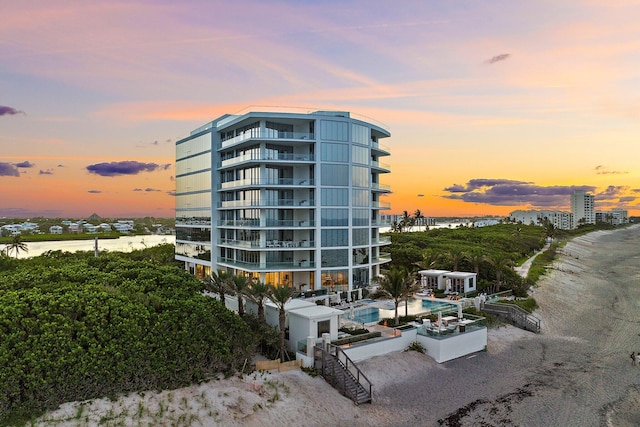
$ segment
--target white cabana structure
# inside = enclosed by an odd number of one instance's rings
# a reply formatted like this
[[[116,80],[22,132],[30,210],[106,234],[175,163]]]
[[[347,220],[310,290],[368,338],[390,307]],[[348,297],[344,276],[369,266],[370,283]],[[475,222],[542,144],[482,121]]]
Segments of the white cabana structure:
[[[477,289],[477,280],[476,273],[466,272],[461,272],[456,271],[452,272],[448,272],[444,273],[445,282],[450,283],[451,288],[449,291],[452,293],[465,294],[471,292],[475,292]]]
[[[450,272],[447,270],[443,270],[430,269],[426,270],[417,271],[421,276],[420,282],[423,289],[444,289],[445,283],[445,274]]]
[[[321,338],[323,333],[329,333],[330,338],[333,342],[338,339],[338,332],[340,320],[340,316],[344,314],[343,311],[323,305],[318,305],[314,303],[300,299],[290,299],[285,305],[286,318],[285,323],[288,332],[287,346],[289,350],[296,351],[298,342],[305,340],[310,336],[316,339]],[[266,323],[275,327],[279,327],[279,309],[274,303],[265,298],[264,305]],[[234,296],[226,296],[226,304],[229,309],[237,311],[237,298]],[[248,299],[245,306],[247,312],[257,314],[257,305]]]
[[[430,269],[428,270],[421,270],[417,272],[421,275],[420,283],[424,289],[435,289],[444,290],[450,293],[456,293],[461,294],[477,291],[477,273],[442,270]]]

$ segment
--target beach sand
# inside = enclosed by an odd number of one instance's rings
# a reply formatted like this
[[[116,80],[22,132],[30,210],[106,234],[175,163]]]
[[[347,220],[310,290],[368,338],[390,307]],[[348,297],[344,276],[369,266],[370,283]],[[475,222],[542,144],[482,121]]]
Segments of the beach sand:
[[[596,232],[574,239],[563,248],[550,273],[543,277],[532,292],[540,307],[534,314],[542,320],[541,334],[534,334],[509,326],[489,330],[487,351],[439,364],[427,356],[414,352],[395,353],[370,359],[358,364],[373,383],[373,404],[355,406],[318,377],[312,378],[301,371],[259,374],[214,381],[178,390],[131,395],[112,401],[104,399],[86,402],[65,404],[36,424],[62,426],[97,425],[101,417],[110,421],[101,425],[282,426],[579,426],[640,426],[640,366],[631,366],[630,353],[640,351],[640,225],[613,231]]]

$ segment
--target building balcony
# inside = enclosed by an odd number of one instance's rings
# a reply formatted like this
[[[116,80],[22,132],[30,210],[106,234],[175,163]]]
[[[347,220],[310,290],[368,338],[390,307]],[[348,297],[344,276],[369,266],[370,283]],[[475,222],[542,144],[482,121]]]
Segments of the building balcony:
[[[372,161],[371,164],[371,168],[386,172],[390,172],[390,165],[388,164],[377,161]]]
[[[387,184],[373,183],[372,182],[371,187],[374,191],[384,192],[387,193],[387,192],[391,192],[391,186]]]
[[[390,148],[382,144],[380,144],[376,141],[372,141],[371,144],[372,149],[382,155],[390,155]]]
[[[373,208],[382,209],[390,209],[390,204],[389,202],[385,202],[374,201],[372,202],[372,206]]]
[[[301,228],[308,228],[315,227],[315,220],[265,220],[261,221],[260,219],[243,219],[239,220],[220,220],[216,222],[218,227],[234,228],[241,227],[253,229],[270,228],[292,228],[296,229]]]
[[[247,271],[259,272],[263,271],[267,272],[276,271],[283,271],[302,270],[315,269],[315,262],[309,261],[305,259],[290,261],[258,262],[247,262],[225,258],[217,258],[217,264],[240,269]]]
[[[218,239],[218,245],[223,246],[244,249],[256,250],[283,249],[281,248],[290,249],[308,249],[315,248],[315,241],[301,240],[288,240],[282,241],[276,240],[262,241],[251,241],[231,239]]]
[[[371,258],[371,263],[373,264],[379,264],[386,263],[391,261],[391,255],[388,253],[380,253],[379,256]]]
[[[218,184],[217,189],[220,190],[255,187],[257,188],[272,187],[293,187],[297,188],[300,186],[314,186],[314,180],[309,178],[281,178],[279,179],[248,179],[229,181]]]
[[[275,155],[263,153],[252,153],[224,160],[218,163],[217,168],[225,168],[245,163],[258,163],[278,161],[289,162],[315,162],[315,156],[311,154],[280,153]]]
[[[223,201],[218,203],[218,208],[228,208],[232,209],[237,208],[257,208],[280,207],[311,207],[315,206],[315,201],[310,199],[295,198],[297,199],[289,199],[267,200],[260,201],[246,200]]]
[[[250,129],[234,137],[222,140],[218,147],[219,148],[225,148],[250,140],[291,140],[314,141],[316,136],[312,133],[298,132],[284,132],[271,129]]]
[[[374,245],[387,245],[391,244],[391,237],[387,236],[382,236],[376,239],[372,239],[371,244]]]

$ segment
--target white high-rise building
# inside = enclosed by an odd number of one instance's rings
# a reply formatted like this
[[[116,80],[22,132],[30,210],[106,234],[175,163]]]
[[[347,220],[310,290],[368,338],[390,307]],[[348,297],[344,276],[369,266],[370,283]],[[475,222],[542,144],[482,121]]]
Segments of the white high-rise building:
[[[572,228],[576,228],[580,225],[587,224],[596,224],[594,196],[583,191],[579,190],[573,193],[571,197],[571,210],[573,217],[573,224]]]
[[[184,261],[187,269],[202,278],[218,270],[250,276],[270,284],[292,286],[299,290],[316,290],[347,291],[365,285],[380,274],[379,267],[391,260],[383,248],[391,243],[389,238],[379,236],[380,211],[390,208],[382,199],[391,189],[380,182],[381,175],[390,172],[390,168],[379,160],[391,153],[378,142],[391,135],[384,127],[355,117],[348,112],[318,111],[308,113],[249,111],[238,115],[224,115],[193,131],[190,136],[176,142],[176,259]]]

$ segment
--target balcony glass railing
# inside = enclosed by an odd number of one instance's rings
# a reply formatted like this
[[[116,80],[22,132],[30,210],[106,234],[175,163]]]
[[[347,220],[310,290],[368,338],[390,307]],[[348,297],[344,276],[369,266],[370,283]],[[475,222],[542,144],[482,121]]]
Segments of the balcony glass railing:
[[[238,227],[261,228],[272,228],[285,227],[298,228],[315,227],[315,220],[269,220],[265,219],[262,223],[259,219],[245,219],[241,220],[221,220],[217,221],[217,227]]]
[[[390,262],[391,260],[391,255],[387,253],[381,253],[380,255],[376,257],[372,257],[372,263],[381,263]]]
[[[276,207],[280,206],[289,207],[310,207],[315,206],[315,201],[308,199],[279,199],[277,200],[256,201],[248,200],[243,200],[223,201],[218,203],[218,208],[257,207],[255,208],[264,207]]]
[[[386,184],[374,183],[373,182],[371,186],[373,189],[377,189],[386,191],[390,191],[391,189],[390,185]]]
[[[284,248],[293,249],[307,249],[315,247],[315,241],[299,240],[281,240],[257,241],[251,241],[232,239],[218,239],[218,245],[249,249],[271,249],[276,248],[280,249]]]
[[[301,140],[315,140],[315,136],[313,133],[297,132],[284,132],[271,129],[259,129],[257,128],[248,130],[236,136],[222,140],[219,148],[228,147],[247,140],[254,139],[271,139],[269,140],[278,139]]]
[[[389,147],[382,144],[380,144],[376,141],[372,141],[371,144],[371,146],[375,149],[388,153],[390,153],[390,151]]]
[[[371,164],[372,167],[376,167],[377,168],[386,170],[390,170],[390,165],[388,164],[377,161],[372,161]]]
[[[372,239],[372,244],[375,245],[384,245],[391,244],[391,238],[388,236],[382,236],[376,239]]]
[[[254,187],[277,186],[296,186],[294,187],[309,185],[313,185],[313,179],[297,178],[281,178],[279,179],[248,179],[229,181],[218,184],[217,189],[229,189],[241,187]]]
[[[258,262],[248,262],[225,258],[219,257],[221,258],[217,258],[217,263],[240,268],[252,270],[297,270],[302,269],[315,268],[315,262],[306,260],[288,261]]]
[[[289,161],[310,162],[315,161],[315,156],[311,154],[282,153],[278,153],[274,155],[263,153],[251,153],[232,158],[226,159],[218,163],[218,167],[227,167],[246,162],[260,162],[272,160],[285,161]]]
[[[390,208],[390,204],[389,202],[385,202],[373,201],[372,203],[372,207],[377,208],[389,209]]]

